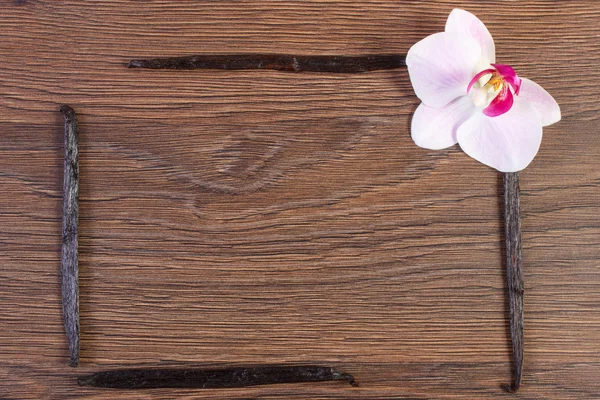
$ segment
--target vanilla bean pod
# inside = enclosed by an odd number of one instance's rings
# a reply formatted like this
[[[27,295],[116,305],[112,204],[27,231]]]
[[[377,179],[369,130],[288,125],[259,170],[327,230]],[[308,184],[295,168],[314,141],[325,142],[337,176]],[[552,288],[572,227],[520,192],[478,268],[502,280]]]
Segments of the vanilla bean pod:
[[[89,386],[106,388],[127,389],[182,388],[199,388],[203,389],[216,388],[237,388],[260,385],[345,380],[353,386],[358,386],[352,375],[341,372],[333,368],[316,366],[268,366],[264,367],[219,369],[127,369],[98,372],[89,376],[78,378],[79,386]]]
[[[129,64],[129,68],[170,69],[186,70],[197,69],[243,70],[252,69],[261,69],[294,72],[356,73],[361,72],[399,68],[405,66],[405,56],[389,54],[383,55],[353,56],[297,56],[281,54],[233,54],[231,55],[201,55],[167,58],[160,58],[145,60],[132,60]]]
[[[505,391],[516,392],[521,384],[523,364],[523,355],[524,337],[523,333],[524,323],[524,283],[522,266],[522,252],[520,218],[519,191],[519,181],[518,172],[504,174],[504,214],[506,249],[507,283],[509,307],[510,328],[513,357],[514,381],[512,385],[505,385]]]
[[[78,132],[76,112],[70,107],[64,104],[59,110],[64,114],[65,123],[64,128],[64,162],[62,239],[61,270],[62,301],[63,309],[64,325],[68,341],[70,356],[69,366],[76,367],[79,362],[80,335],[79,318],[78,253],[78,211],[79,177]]]

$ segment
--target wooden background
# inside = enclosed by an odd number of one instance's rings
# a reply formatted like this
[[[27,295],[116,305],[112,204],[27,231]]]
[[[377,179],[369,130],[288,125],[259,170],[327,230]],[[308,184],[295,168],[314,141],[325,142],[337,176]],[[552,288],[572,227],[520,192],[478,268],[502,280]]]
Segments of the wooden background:
[[[600,2],[594,1],[210,1],[0,1],[0,399],[245,399],[492,399],[600,399],[600,242],[599,165]],[[546,129],[539,155],[521,177],[526,294],[524,386],[518,395],[506,395],[499,386],[511,380],[501,213],[501,175],[467,157],[457,148],[428,152],[415,146],[408,135],[411,116],[418,104],[405,69],[352,75],[290,74],[277,72],[161,71],[128,70],[124,67],[130,58],[208,53],[281,52],[299,54],[405,53],[417,40],[440,30],[454,5],[470,10],[484,20],[495,38],[499,60],[544,86],[562,106],[563,121]],[[331,364],[355,375],[362,387],[356,389],[338,382],[225,390],[154,390],[140,393],[78,388],[75,377],[100,370],[128,366],[238,366],[262,364]],[[80,253],[82,366],[70,369],[60,306],[59,264],[62,192],[63,120],[57,108],[66,102],[79,112],[81,160]]]

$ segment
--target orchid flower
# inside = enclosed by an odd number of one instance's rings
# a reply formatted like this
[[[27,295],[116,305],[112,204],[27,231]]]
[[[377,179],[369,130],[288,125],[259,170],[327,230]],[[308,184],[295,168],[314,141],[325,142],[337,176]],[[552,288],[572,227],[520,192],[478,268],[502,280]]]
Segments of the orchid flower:
[[[537,153],[542,139],[542,127],[558,122],[561,118],[560,109],[554,98],[535,82],[518,76],[511,66],[496,63],[494,40],[486,27],[475,15],[460,9],[454,9],[449,15],[444,32],[433,34],[416,43],[408,52],[406,62],[413,87],[422,104],[417,108],[412,120],[411,135],[416,145],[429,149],[443,149],[458,143],[464,152],[475,159],[502,172],[515,172],[526,168]]]

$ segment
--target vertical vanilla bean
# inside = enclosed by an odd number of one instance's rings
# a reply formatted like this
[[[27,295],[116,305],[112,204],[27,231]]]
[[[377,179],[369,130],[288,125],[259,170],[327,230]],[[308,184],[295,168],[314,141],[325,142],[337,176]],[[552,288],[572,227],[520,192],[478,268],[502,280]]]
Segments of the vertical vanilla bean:
[[[77,119],[75,111],[67,105],[63,105],[60,110],[64,115],[65,123],[64,130],[64,149],[65,153],[64,162],[62,239],[61,270],[62,299],[63,309],[64,325],[68,341],[70,356],[69,366],[76,367],[79,362],[80,336],[79,317],[78,255],[78,210],[79,176],[78,140]]]
[[[392,54],[357,56],[344,56],[326,55],[310,56],[279,54],[232,54],[230,55],[202,55],[166,58],[160,58],[145,60],[132,60],[127,67],[132,68],[165,69],[187,70],[198,69],[243,70],[254,69],[261,69],[294,72],[354,73],[399,68],[405,66],[405,56]]]
[[[216,388],[237,388],[251,386],[290,383],[315,382],[341,380],[345,380],[353,386],[358,386],[352,375],[341,372],[333,368],[316,366],[264,366],[251,368],[211,369],[130,369],[106,371],[100,372],[78,379],[78,385],[83,386],[123,389],[187,388],[197,388],[201,389]]]
[[[514,381],[512,385],[506,385],[505,389],[510,392],[516,392],[521,384],[523,364],[523,355],[524,337],[523,333],[524,323],[524,285],[522,265],[522,252],[520,218],[519,191],[519,181],[518,172],[504,174],[504,214],[506,249],[507,285],[508,292],[510,327],[513,357]]]

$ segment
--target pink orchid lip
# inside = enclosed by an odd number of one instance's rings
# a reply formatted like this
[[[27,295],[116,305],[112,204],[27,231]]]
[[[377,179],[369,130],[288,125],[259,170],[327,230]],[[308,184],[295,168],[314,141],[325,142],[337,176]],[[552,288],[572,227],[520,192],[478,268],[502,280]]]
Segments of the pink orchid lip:
[[[483,109],[484,115],[491,117],[499,116],[509,111],[512,107],[514,103],[514,97],[512,92],[508,86],[512,88],[515,95],[519,95],[522,81],[517,75],[513,68],[507,65],[501,64],[491,64],[494,68],[485,69],[476,74],[469,83],[467,89],[467,93],[469,93],[474,84],[485,75],[492,75],[490,79],[486,85],[493,85],[496,90],[501,89],[496,96],[487,107]]]
[[[510,84],[514,91],[518,97],[520,91],[522,80],[517,75],[513,68],[507,65],[501,64],[491,64],[498,72],[502,76],[506,82]]]
[[[485,109],[483,109],[483,114],[490,117],[495,117],[503,114],[507,112],[512,108],[514,101],[513,94],[509,89],[507,85],[503,85],[503,86],[499,93]]]

